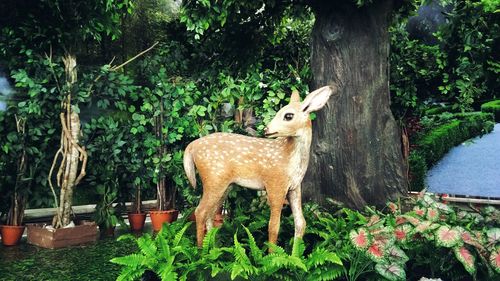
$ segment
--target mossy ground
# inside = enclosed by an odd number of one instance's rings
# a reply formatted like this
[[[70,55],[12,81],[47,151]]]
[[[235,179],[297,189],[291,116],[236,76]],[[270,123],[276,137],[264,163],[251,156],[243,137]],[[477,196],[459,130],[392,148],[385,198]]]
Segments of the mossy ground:
[[[19,246],[11,247],[0,246],[0,280],[5,281],[16,280],[14,281],[29,280],[76,280],[80,281],[91,280],[115,280],[119,273],[121,268],[117,265],[111,263],[108,261],[114,257],[126,255],[134,252],[138,250],[135,244],[128,241],[116,241],[116,238],[107,238],[94,243],[90,244],[59,249],[45,249],[30,245],[23,240]]]

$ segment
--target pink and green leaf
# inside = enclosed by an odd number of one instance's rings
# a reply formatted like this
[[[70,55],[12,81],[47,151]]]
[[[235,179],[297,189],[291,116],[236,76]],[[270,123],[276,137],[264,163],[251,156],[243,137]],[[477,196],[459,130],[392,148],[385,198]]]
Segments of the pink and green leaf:
[[[418,206],[415,206],[413,209],[413,211],[416,215],[420,217],[424,217],[426,213],[426,209],[422,208]]]
[[[500,247],[496,247],[496,248],[490,255],[489,260],[492,267],[496,272],[500,274]]]
[[[419,224],[420,224],[421,221],[422,220],[414,216],[408,215],[404,215],[403,217],[409,222],[413,225],[416,226]]]
[[[402,249],[396,246],[391,246],[387,251],[387,257],[394,262],[399,264],[403,264],[407,262],[409,259],[408,257]]]
[[[398,225],[395,229],[394,233],[396,240],[402,243],[406,243],[408,241],[412,234],[413,228],[408,224],[404,224],[402,225]]]
[[[387,203],[387,206],[391,212],[392,213],[394,214],[399,212],[399,206],[396,204],[392,202],[388,202],[390,203]]]
[[[439,227],[439,225],[434,223],[431,221],[422,221],[416,226],[415,231],[419,233],[425,233],[433,230]]]
[[[400,225],[405,223],[409,221],[404,217],[402,216],[396,216],[396,220],[395,223],[396,225]]]
[[[372,232],[373,241],[378,243],[385,249],[387,248],[394,243],[396,239],[394,233],[394,229],[391,227],[386,227],[380,228],[376,231]]]
[[[384,250],[382,246],[380,243],[374,242],[367,250],[367,254],[370,259],[377,263],[382,261],[384,258]]]
[[[461,244],[461,235],[460,233],[457,229],[448,227],[449,226],[442,226],[435,232],[436,244],[439,246],[447,247],[450,248],[455,246]]]
[[[378,263],[380,264],[376,264],[375,268],[377,272],[378,273],[385,278],[392,281],[405,280],[406,280],[406,274],[403,267],[401,265],[397,264],[387,264],[381,263],[383,264]]]
[[[488,243],[492,244],[496,244],[496,243],[500,242],[500,228],[491,228],[486,231],[486,234]]]
[[[376,215],[372,215],[370,218],[368,224],[367,222],[367,227],[371,227],[383,222],[380,218],[380,216]]]
[[[427,211],[426,216],[427,220],[432,221],[437,221],[439,218],[439,211],[437,209],[433,208],[428,208]]]
[[[366,228],[360,228],[357,230],[352,230],[349,235],[351,243],[359,250],[364,250],[368,248],[371,245],[372,241],[372,237],[371,235]]]
[[[449,206],[448,205],[443,203],[438,202],[435,204],[435,208],[444,213],[448,214],[453,213],[453,209]]]
[[[475,262],[475,258],[473,254],[464,246],[460,247],[455,247],[454,250],[455,255],[458,260],[463,264],[465,269],[471,274],[472,274],[476,271]]]
[[[422,198],[420,201],[421,204],[425,206],[430,206],[434,205],[437,201],[430,195],[426,193]]]

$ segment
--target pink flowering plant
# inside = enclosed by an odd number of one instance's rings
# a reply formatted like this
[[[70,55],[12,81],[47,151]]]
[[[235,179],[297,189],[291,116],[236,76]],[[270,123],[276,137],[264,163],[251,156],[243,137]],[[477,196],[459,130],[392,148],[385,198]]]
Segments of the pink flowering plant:
[[[478,266],[482,271],[481,276],[498,277],[500,272],[500,211],[492,207],[486,207],[480,210],[475,208],[468,211],[464,209],[453,208],[428,194],[422,194],[416,201],[412,210],[403,212],[398,204],[390,202],[387,206],[390,214],[386,214],[369,209],[371,215],[365,224],[350,231],[349,240],[358,251],[375,263],[374,270],[388,280],[406,280],[406,270],[407,264],[417,264],[422,261],[430,263],[435,259],[443,260],[443,256],[433,257],[438,253],[455,257],[465,270],[474,280],[478,280]],[[424,258],[422,253],[432,255]],[[449,265],[454,261],[446,261]],[[441,264],[441,269],[446,266]]]

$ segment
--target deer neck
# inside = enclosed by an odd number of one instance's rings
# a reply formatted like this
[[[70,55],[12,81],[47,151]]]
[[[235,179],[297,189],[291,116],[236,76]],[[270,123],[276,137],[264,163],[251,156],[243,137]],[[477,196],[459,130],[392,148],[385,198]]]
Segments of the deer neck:
[[[289,188],[292,189],[299,187],[302,180],[306,172],[309,160],[310,154],[310,149],[312,137],[312,131],[310,127],[303,129],[297,136],[291,137],[287,137],[285,143],[288,156],[288,163],[287,172],[290,179],[290,184]]]

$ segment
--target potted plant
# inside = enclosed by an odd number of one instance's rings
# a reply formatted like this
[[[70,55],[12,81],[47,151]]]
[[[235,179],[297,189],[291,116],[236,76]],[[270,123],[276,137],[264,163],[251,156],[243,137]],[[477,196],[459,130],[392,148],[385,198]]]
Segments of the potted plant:
[[[119,224],[123,225],[124,222],[116,205],[119,198],[123,198],[123,190],[120,190],[120,186],[125,186],[121,180],[128,173],[127,166],[128,159],[124,149],[126,143],[125,136],[125,131],[121,120],[111,114],[92,119],[85,125],[85,131],[87,135],[92,135],[92,138],[88,140],[88,151],[92,160],[89,172],[90,184],[96,187],[96,191],[100,199],[96,205],[96,209],[93,217],[96,223],[99,227],[103,236],[113,236],[115,227]]]
[[[4,152],[11,152],[9,156],[12,160],[17,158],[16,167],[16,173],[14,177],[10,177],[14,179],[14,187],[11,193],[8,211],[5,224],[1,226],[0,231],[3,245],[8,246],[18,245],[26,226],[23,225],[24,212],[26,205],[26,198],[25,193],[31,181],[31,177],[26,177],[28,165],[28,160],[25,142],[25,129],[26,119],[15,115],[16,127],[16,132],[11,133],[7,137],[8,142],[5,146]],[[10,178],[7,174],[5,178]]]
[[[78,104],[72,100],[81,100],[79,93],[74,87],[77,82],[76,57],[70,54],[63,56],[64,71],[66,79],[64,85],[56,85],[61,97],[61,104],[59,118],[61,126],[61,134],[60,145],[54,157],[48,176],[48,182],[53,195],[56,212],[51,225],[35,224],[28,225],[27,230],[28,243],[47,248],[57,248],[91,242],[97,240],[97,228],[95,224],[86,222],[76,225],[72,218],[73,193],[76,187],[86,175],[87,155],[86,149],[80,143],[82,137]],[[47,56],[46,61],[54,76],[54,80],[58,81],[62,71],[57,64],[53,64],[51,56]],[[59,189],[57,193],[55,189],[54,183]]]
[[[172,159],[172,154],[167,152],[167,148],[166,145],[168,140],[164,120],[164,100],[162,96],[155,100],[155,104],[159,107],[153,118],[154,130],[156,141],[156,155],[152,158],[152,162],[155,167],[154,172],[154,178],[156,182],[157,200],[157,209],[150,211],[150,215],[154,231],[157,232],[161,229],[163,223],[168,222],[169,223],[176,220],[179,212],[175,208],[176,188],[172,181],[168,178],[166,173],[168,166]]]
[[[101,236],[108,237],[113,237],[117,224],[124,224],[124,222],[116,208],[114,204],[118,197],[118,181],[111,181],[107,183],[102,184],[97,187],[97,192],[101,197],[101,199],[96,206],[96,210],[94,214],[94,219],[96,223],[99,227],[101,232]]]
[[[147,215],[142,208],[142,188],[145,184],[146,172],[144,165],[145,151],[142,138],[144,134],[137,134],[137,130],[131,130],[134,126],[134,120],[129,118],[130,134],[125,134],[127,145],[125,157],[127,158],[124,162],[128,175],[127,179],[132,182],[134,192],[132,194],[132,206],[131,210],[128,214],[128,219],[131,231],[134,232],[139,232],[143,229]]]
[[[132,210],[128,214],[128,218],[131,230],[134,232],[138,232],[142,231],[143,228],[145,223],[146,217],[146,213],[142,211],[141,187],[140,179],[141,178],[137,178],[137,181],[134,182],[135,190],[134,200],[132,206]]]

